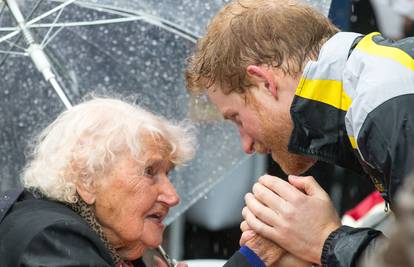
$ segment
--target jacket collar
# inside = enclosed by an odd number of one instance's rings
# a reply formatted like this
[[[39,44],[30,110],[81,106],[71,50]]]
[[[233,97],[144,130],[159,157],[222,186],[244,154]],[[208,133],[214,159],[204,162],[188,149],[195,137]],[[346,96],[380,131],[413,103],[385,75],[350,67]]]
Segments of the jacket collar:
[[[346,63],[348,58],[349,52],[355,40],[361,34],[351,33],[337,33],[323,45],[317,60],[308,62],[304,69],[303,75],[299,84],[296,90],[295,96],[291,106],[291,115],[293,123],[293,129],[289,144],[289,151],[295,153],[313,157],[315,159],[335,164],[352,169],[358,172],[362,172],[361,168],[351,146],[345,126],[345,115],[353,100],[347,94],[342,82]]]

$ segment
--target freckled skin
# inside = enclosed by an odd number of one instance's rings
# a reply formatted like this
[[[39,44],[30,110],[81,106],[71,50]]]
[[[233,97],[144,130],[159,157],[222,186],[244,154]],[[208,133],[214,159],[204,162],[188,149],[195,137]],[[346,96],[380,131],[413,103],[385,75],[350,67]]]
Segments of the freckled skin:
[[[154,248],[161,244],[164,227],[148,217],[147,216],[156,212],[166,215],[170,207],[174,206],[179,203],[179,198],[173,186],[166,175],[172,166],[169,157],[169,150],[162,149],[163,142],[155,142],[151,138],[144,149],[141,158],[137,160],[133,159],[131,155],[126,152],[118,156],[108,173],[103,177],[97,177],[98,183],[96,187],[96,198],[94,207],[96,216],[103,228],[103,230],[109,241],[117,250],[124,259],[133,260],[142,256],[146,248],[150,247]],[[149,175],[144,174],[146,167],[153,162],[158,162],[154,166],[154,175]]]

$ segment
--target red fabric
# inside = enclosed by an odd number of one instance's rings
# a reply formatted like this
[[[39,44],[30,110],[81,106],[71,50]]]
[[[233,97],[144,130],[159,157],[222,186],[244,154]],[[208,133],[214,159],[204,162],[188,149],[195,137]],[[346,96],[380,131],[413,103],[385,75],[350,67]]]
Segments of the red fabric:
[[[378,191],[376,191],[368,196],[355,207],[352,209],[346,212],[346,215],[351,216],[354,220],[358,220],[359,219],[369,212],[372,208],[376,206],[376,205],[384,202],[384,199],[383,199]]]

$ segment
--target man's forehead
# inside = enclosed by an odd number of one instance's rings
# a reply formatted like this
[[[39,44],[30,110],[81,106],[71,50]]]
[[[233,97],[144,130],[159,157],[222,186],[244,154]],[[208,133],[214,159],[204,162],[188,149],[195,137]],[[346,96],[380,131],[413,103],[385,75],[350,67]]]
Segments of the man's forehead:
[[[219,108],[222,113],[224,113],[225,109],[231,108],[232,107],[236,107],[244,103],[244,99],[242,94],[236,92],[232,92],[228,94],[223,93],[223,91],[219,89],[215,89],[217,90],[209,90],[208,92],[208,96],[210,100],[215,106]]]

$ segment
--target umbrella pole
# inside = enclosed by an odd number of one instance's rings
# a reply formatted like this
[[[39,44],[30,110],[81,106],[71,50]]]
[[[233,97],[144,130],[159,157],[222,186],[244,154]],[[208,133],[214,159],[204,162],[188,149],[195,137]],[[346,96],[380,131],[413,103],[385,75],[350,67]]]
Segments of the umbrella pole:
[[[28,45],[27,51],[29,55],[34,63],[36,67],[43,75],[46,81],[50,83],[64,105],[69,110],[72,106],[68,98],[59,84],[56,79],[56,77],[52,70],[50,62],[47,56],[40,45],[36,43],[33,35],[30,31],[28,27],[26,27],[26,22],[24,18],[16,1],[14,0],[5,0],[7,5],[14,17],[18,25],[21,30],[25,40]]]

